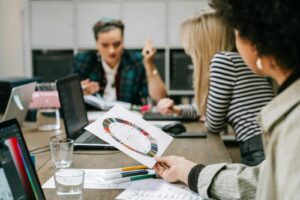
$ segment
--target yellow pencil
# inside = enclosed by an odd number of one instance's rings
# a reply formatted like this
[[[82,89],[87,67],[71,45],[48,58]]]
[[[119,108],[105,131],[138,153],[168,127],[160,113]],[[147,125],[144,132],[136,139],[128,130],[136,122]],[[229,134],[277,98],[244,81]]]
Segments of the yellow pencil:
[[[106,170],[105,173],[114,173],[119,172],[130,171],[135,170],[148,169],[148,167],[144,165],[139,165],[137,166],[132,166],[120,168],[110,169]]]

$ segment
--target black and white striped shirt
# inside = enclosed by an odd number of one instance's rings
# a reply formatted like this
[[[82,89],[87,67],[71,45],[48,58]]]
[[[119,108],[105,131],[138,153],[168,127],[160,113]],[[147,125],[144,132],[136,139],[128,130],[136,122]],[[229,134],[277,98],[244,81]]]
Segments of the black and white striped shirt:
[[[263,107],[274,97],[271,85],[266,78],[261,77],[253,73],[246,65],[238,53],[232,52],[223,52],[215,55],[211,62],[210,71],[210,83],[207,103],[206,118],[206,126],[210,132],[221,132],[227,123],[232,126],[236,134],[237,141],[245,141],[250,138],[261,133],[261,129],[256,120],[257,115]],[[185,114],[196,113],[195,106],[188,106],[181,106],[183,116]]]

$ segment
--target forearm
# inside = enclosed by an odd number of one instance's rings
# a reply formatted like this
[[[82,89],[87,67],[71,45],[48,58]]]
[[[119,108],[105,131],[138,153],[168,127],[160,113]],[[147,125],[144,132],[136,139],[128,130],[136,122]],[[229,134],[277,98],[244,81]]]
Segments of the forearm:
[[[182,104],[177,106],[180,111],[180,116],[194,118],[196,118],[198,115],[196,106],[192,104],[190,104],[184,105]]]
[[[200,173],[198,177],[198,181],[197,185],[198,193],[202,196],[209,198],[224,199],[254,199],[255,197],[257,187],[260,168],[262,164],[255,167],[248,167],[244,165],[240,164],[219,164],[209,165],[203,168]]]
[[[167,94],[164,82],[162,80],[154,64],[144,62],[144,63],[146,70],[147,79],[149,95],[153,100],[157,102],[159,100],[162,98],[164,98],[168,95]]]

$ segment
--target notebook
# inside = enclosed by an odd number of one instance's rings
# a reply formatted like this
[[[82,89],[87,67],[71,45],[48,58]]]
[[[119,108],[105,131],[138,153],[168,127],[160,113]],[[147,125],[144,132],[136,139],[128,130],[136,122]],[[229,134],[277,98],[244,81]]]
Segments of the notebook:
[[[36,82],[31,82],[33,83],[30,83],[15,87],[12,89],[8,103],[4,114],[3,121],[15,118],[17,119],[19,124],[21,125],[24,121],[28,110],[29,104],[32,98],[32,95],[36,87]]]
[[[143,118],[146,120],[159,121],[197,121],[199,120],[199,116],[195,117],[182,116],[172,115],[163,115],[158,112],[146,112],[143,114]]]
[[[25,142],[23,136],[16,119],[13,119],[0,123],[0,199],[10,200],[11,199],[18,199],[22,200],[29,199],[35,199],[37,200],[46,199],[42,189],[34,166],[31,159]]]
[[[106,150],[111,149],[115,149],[114,147],[106,143],[100,139],[83,128],[89,124],[86,108],[84,103],[83,94],[78,75],[72,75],[67,77],[60,79],[56,81],[60,102],[62,114],[63,119],[67,138],[74,140],[74,149],[104,149]]]

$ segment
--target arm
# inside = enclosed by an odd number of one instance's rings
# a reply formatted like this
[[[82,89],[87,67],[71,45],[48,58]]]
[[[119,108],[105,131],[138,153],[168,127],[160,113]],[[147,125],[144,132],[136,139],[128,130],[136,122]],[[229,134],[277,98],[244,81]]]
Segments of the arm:
[[[240,164],[228,164],[224,163],[205,166],[200,164],[198,165],[184,158],[176,156],[167,156],[158,159],[154,169],[158,175],[159,175],[164,179],[171,182],[181,181],[189,185],[190,189],[207,198],[226,199],[254,199],[256,194],[256,190],[260,168],[264,164],[254,167],[250,167]]]
[[[142,53],[144,57],[143,62],[146,72],[148,87],[149,95],[152,99],[156,101],[156,102],[162,98],[166,97],[166,89],[164,83],[161,78],[158,72],[154,63],[153,64],[153,59],[156,52],[156,50],[153,46],[151,41],[147,40],[144,47]]]
[[[216,54],[212,60],[210,68],[210,83],[208,97],[207,101],[206,118],[206,126],[209,131],[217,133],[221,131],[226,124],[226,117],[233,90],[235,79],[236,74],[235,73],[235,69],[234,64],[229,57],[224,54]]]
[[[274,169],[277,169],[272,175],[274,174],[276,178],[272,179],[275,180],[272,184],[276,186],[278,193],[278,199],[299,199],[300,195],[300,158],[299,154],[300,150],[299,140],[300,141],[299,131],[300,125],[299,126],[300,112],[299,102],[297,108],[292,111],[286,119],[281,122],[281,128],[278,124],[279,130],[275,128],[272,134],[273,137],[275,134],[279,137],[274,140],[274,138],[270,144],[272,148],[267,148],[267,153],[272,154],[270,157],[270,162],[275,164]],[[264,170],[267,171],[271,169],[270,165],[269,167]],[[280,130],[280,133],[276,132]],[[267,119],[264,120],[267,121]]]
[[[197,113],[197,109],[195,105],[194,104],[180,105],[174,105],[174,101],[172,99],[168,98],[166,98],[159,100],[159,102],[157,104],[157,108],[160,113],[164,115],[170,115],[174,114],[187,117],[196,118],[198,114]]]
[[[84,95],[88,95],[97,93],[100,89],[99,83],[95,81],[91,81],[90,78],[91,77],[95,76],[91,74],[93,70],[91,68],[91,64],[93,60],[93,56],[90,52],[86,52],[84,53],[78,53],[75,57],[73,66],[72,71],[73,73],[77,73],[79,76],[81,80],[81,86],[83,90]]]

